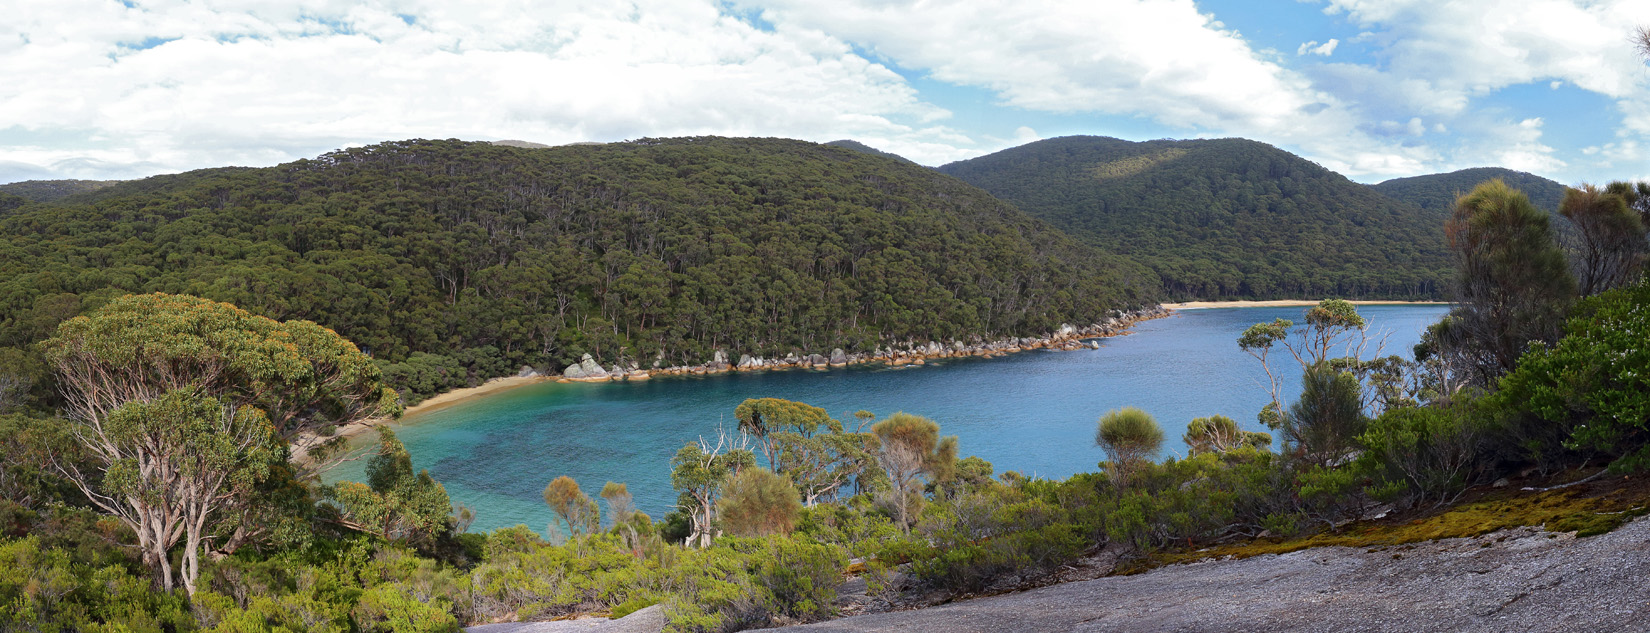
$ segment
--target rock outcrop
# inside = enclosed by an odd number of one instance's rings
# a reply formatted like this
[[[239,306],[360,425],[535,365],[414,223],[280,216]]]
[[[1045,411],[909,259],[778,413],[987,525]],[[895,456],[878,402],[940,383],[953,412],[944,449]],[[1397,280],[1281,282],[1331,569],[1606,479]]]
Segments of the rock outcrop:
[[[1036,349],[1063,350],[1100,349],[1099,338],[1121,335],[1136,322],[1167,316],[1168,310],[1160,306],[1128,311],[1113,310],[1101,321],[1082,327],[1064,323],[1053,332],[1039,337],[1013,337],[992,341],[913,341],[877,348],[871,352],[849,353],[840,348],[833,349],[827,354],[816,352],[791,352],[782,358],[770,359],[749,354],[740,354],[737,362],[731,362],[727,350],[715,350],[710,361],[700,365],[664,366],[661,354],[647,371],[634,364],[628,367],[616,365],[605,370],[587,353],[579,363],[566,367],[561,378],[569,382],[601,382],[613,380],[637,380],[660,376],[719,374],[732,371],[755,371],[797,369],[824,370],[868,363],[884,363],[893,367],[921,366],[934,359],[969,357],[993,358],[1007,354]]]

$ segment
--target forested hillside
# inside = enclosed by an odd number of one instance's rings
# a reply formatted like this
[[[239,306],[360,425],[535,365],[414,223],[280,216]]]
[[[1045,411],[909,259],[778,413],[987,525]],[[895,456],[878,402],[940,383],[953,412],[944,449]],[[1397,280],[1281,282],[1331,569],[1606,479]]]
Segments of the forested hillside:
[[[824,143],[828,145],[849,149],[865,153],[894,159],[911,164],[917,163],[897,154],[877,149],[860,142],[849,139],[843,139]]]
[[[1534,174],[1501,168],[1473,168],[1446,173],[1388,180],[1371,186],[1377,191],[1391,198],[1435,212],[1441,217],[1447,214],[1457,197],[1470,191],[1479,184],[1494,179],[1500,179],[1510,186],[1523,192],[1537,208],[1555,213],[1564,195],[1565,185]]]
[[[1074,136],[1041,141],[978,158],[944,165],[940,170],[978,186],[1102,250],[1127,256],[1155,268],[1169,294],[1179,298],[1282,298],[1319,297],[1441,299],[1451,263],[1444,250],[1441,216],[1389,198],[1309,161],[1264,144],[1242,139],[1132,142],[1106,137]]]
[[[31,180],[0,185],[0,195],[8,194],[36,202],[49,202],[80,193],[97,190],[122,181],[68,180]]]
[[[228,302],[274,319],[311,319],[355,341],[385,364],[391,381],[433,390],[531,365],[556,368],[589,352],[604,362],[679,363],[707,360],[714,350],[769,355],[872,347],[897,342],[1025,335],[1102,318],[1106,311],[1154,301],[1157,281],[1146,268],[1079,244],[970,185],[920,166],[839,148],[790,140],[687,138],[533,149],[470,142],[412,140],[346,150],[265,169],[225,168],[127,182],[46,204],[28,204],[0,214],[0,347],[22,347],[46,336],[60,321],[130,292],[186,293]]]

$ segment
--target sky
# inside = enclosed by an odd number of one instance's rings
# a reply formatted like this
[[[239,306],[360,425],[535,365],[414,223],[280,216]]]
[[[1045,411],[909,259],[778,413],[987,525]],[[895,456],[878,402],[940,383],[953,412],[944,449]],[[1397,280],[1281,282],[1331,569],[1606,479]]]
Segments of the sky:
[[[1650,0],[763,0],[510,0],[345,2],[328,0],[0,0],[0,183],[34,179],[125,179],[225,165],[269,166],[341,148],[409,138],[516,139],[552,145],[694,135],[787,137],[822,142],[846,137],[935,166],[1047,138],[1085,133],[1133,140],[1245,137],[1276,145],[1364,183],[1486,165],[1529,171],[1567,184],[1650,178],[1650,68],[1631,43],[1635,27],[1650,24]]]

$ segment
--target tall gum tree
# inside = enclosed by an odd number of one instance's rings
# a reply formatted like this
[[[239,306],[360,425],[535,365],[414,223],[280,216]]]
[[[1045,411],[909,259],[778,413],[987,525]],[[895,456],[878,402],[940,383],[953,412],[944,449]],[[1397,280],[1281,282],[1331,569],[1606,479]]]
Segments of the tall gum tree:
[[[73,436],[85,447],[87,460],[54,459],[54,466],[100,508],[123,522],[137,534],[142,561],[154,572],[157,586],[169,590],[176,585],[168,554],[183,538],[185,545],[182,585],[193,594],[200,548],[215,543],[228,552],[270,529],[253,484],[287,457],[286,444],[301,430],[401,412],[396,394],[382,385],[375,365],[350,342],[308,321],[277,322],[225,304],[183,295],[150,294],[120,297],[89,315],[64,321],[41,347],[60,383]]]

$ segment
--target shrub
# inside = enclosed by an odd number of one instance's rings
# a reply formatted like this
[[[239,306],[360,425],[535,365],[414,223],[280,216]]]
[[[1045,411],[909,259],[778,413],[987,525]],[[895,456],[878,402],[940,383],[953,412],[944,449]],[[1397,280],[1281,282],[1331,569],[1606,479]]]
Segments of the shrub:
[[[728,483],[719,502],[718,513],[723,529],[733,536],[764,536],[774,534],[789,534],[795,525],[801,508],[800,498],[794,486],[785,478],[765,469],[745,468]]]
[[[1289,408],[1282,425],[1283,439],[1299,458],[1321,465],[1335,464],[1343,459],[1353,446],[1354,438],[1363,431],[1366,419],[1362,411],[1362,391],[1355,376],[1326,364],[1320,364],[1307,369],[1303,377],[1303,389],[1299,400]]]
[[[1480,456],[1481,435],[1478,424],[1462,406],[1451,409],[1407,408],[1390,410],[1372,422],[1357,441],[1365,449],[1359,460],[1359,467],[1371,473],[1378,483],[1388,486],[1383,495],[1406,507],[1431,502],[1436,506],[1454,502],[1472,482],[1481,467]]]
[[[1489,405],[1500,411],[1506,433],[1522,438],[1520,447],[1527,458],[1549,463],[1566,450],[1597,451],[1615,458],[1611,469],[1621,472],[1650,468],[1650,343],[1650,309],[1650,284],[1642,281],[1635,285],[1610,291],[1583,302],[1566,326],[1567,335],[1553,346],[1534,346],[1520,361],[1519,367],[1500,382],[1500,391],[1489,399]]]
[[[1095,442],[1107,454],[1109,463],[1108,471],[1120,487],[1128,485],[1131,473],[1136,470],[1161,448],[1164,438],[1163,430],[1150,415],[1137,408],[1128,407],[1107,412],[1099,419]]]

